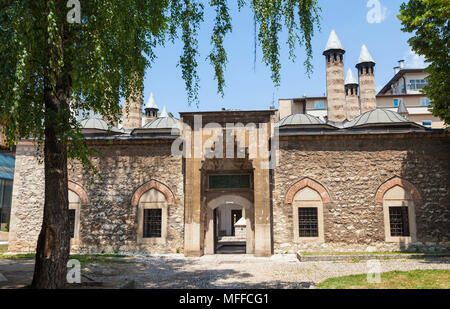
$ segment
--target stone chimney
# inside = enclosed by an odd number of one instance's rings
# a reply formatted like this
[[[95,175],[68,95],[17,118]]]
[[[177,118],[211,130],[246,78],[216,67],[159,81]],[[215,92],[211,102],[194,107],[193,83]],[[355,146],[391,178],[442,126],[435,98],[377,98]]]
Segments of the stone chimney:
[[[375,63],[365,44],[362,47],[360,56],[356,67],[358,70],[360,92],[361,114],[372,110],[376,110],[377,107],[376,102],[376,95],[375,88],[374,71]]]
[[[143,98],[143,94],[144,93],[140,92],[130,97],[126,98],[124,104],[122,112],[123,116],[123,121],[122,128],[131,130],[136,128],[140,128],[142,125],[142,114]],[[127,110],[128,107],[128,112]]]
[[[324,52],[323,53],[326,59],[326,68],[327,90],[328,114],[328,121],[341,122],[346,119],[345,104],[346,102],[344,80],[344,65],[343,56],[345,51],[334,29],[331,33]]]
[[[349,69],[345,80],[346,103],[346,117],[349,122],[354,119],[360,115],[360,110],[358,92],[358,84],[353,74],[351,69]]]
[[[151,92],[150,97],[145,106],[145,122],[146,124],[153,120],[153,119],[157,118],[157,114],[159,110],[158,106],[156,104],[153,93],[152,94]]]

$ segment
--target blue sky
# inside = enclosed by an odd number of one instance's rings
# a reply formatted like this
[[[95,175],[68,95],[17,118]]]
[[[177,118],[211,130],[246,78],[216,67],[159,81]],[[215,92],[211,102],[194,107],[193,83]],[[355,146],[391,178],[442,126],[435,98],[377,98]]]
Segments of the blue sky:
[[[217,92],[217,85],[213,77],[213,69],[206,58],[210,51],[210,35],[215,14],[207,9],[199,35],[200,58],[198,71],[200,78],[199,106],[188,106],[184,83],[180,69],[176,65],[183,49],[180,41],[156,49],[157,60],[146,73],[144,95],[144,103],[148,100],[151,91],[160,109],[164,106],[178,118],[178,112],[220,110],[221,108],[247,110],[256,110],[267,109],[275,102],[276,107],[279,98],[287,98],[324,95],[326,91],[325,62],[322,53],[332,29],[335,29],[346,51],[345,58],[345,72],[351,67],[356,75],[355,66],[362,44],[366,44],[376,63],[376,84],[377,90],[391,79],[398,60],[405,59],[407,67],[420,67],[424,65],[421,58],[411,53],[407,40],[412,35],[401,32],[401,25],[396,16],[403,0],[318,0],[322,11],[321,32],[316,32],[313,41],[313,59],[314,71],[309,79],[303,65],[305,59],[303,49],[296,50],[298,56],[295,63],[288,59],[288,50],[283,40],[281,56],[282,69],[280,87],[275,88],[270,78],[270,70],[261,62],[261,51],[257,49],[256,67],[254,67],[254,35],[252,13],[247,7],[240,12],[234,7],[232,11],[233,23],[233,31],[226,39],[225,44],[229,60],[225,76],[226,82],[225,95],[223,99]]]

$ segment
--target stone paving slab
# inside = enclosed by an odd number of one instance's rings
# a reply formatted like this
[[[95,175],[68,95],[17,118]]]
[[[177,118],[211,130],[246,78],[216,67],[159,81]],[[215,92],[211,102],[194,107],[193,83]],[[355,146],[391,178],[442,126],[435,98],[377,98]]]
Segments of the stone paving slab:
[[[266,289],[275,288],[284,289],[298,289],[313,288],[319,283],[329,278],[357,274],[364,274],[368,272],[368,264],[364,262],[353,262],[345,261],[331,262],[327,261],[311,262],[299,262],[296,255],[276,255],[269,258],[258,258],[251,255],[221,255],[205,256],[197,258],[186,258],[182,255],[176,254],[171,255],[135,256],[126,258],[127,264],[111,263],[95,263],[87,265],[82,269],[82,275],[104,284],[100,287],[85,287],[89,288],[105,288],[117,287],[126,282],[132,282],[136,288],[203,289],[226,288],[251,289],[255,288]],[[34,260],[8,260],[0,259],[0,271],[9,281],[0,283],[0,288],[24,287],[31,282],[34,265]],[[380,272],[387,272],[395,270],[405,271],[419,269],[450,269],[450,262],[446,260],[384,260],[380,261]]]

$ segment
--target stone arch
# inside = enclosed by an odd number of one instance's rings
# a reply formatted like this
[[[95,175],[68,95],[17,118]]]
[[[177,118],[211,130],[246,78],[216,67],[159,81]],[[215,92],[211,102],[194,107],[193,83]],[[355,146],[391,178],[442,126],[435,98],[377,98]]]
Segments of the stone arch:
[[[208,203],[208,207],[212,209],[214,209],[228,203],[238,205],[244,207],[245,209],[249,209],[254,206],[253,205],[249,200],[243,197],[235,195],[223,195],[221,196],[216,198],[212,200]]]
[[[144,184],[137,189],[133,194],[131,202],[133,206],[138,206],[140,200],[143,194],[152,189],[155,189],[160,192],[164,195],[166,199],[168,204],[174,204],[175,199],[174,195],[170,189],[164,184],[158,181],[154,180],[150,180],[150,181]]]
[[[70,181],[68,183],[68,188],[71,192],[72,191],[78,195],[80,199],[81,205],[88,205],[89,203],[88,195],[87,194],[83,187],[82,187],[74,182]]]
[[[316,191],[320,194],[323,203],[327,203],[331,202],[331,199],[329,194],[327,190],[319,183],[312,179],[308,178],[304,178],[293,185],[288,191],[286,195],[285,202],[285,203],[292,204],[295,196],[299,191],[306,187],[308,187]]]
[[[247,235],[246,240],[246,254],[253,254],[255,245],[255,231],[253,202],[248,199],[238,195],[225,194],[213,199],[207,203],[206,218],[206,228],[204,242],[204,250],[206,255],[215,254],[214,216],[214,210],[220,206],[229,204],[234,205],[239,205],[245,209],[246,227],[246,231]]]
[[[414,201],[418,201],[422,199],[420,194],[416,187],[408,181],[399,177],[394,177],[384,183],[378,188],[375,199],[376,199],[376,202],[382,203],[383,201],[384,196],[388,190],[389,190],[395,187],[395,186],[399,186],[406,190],[411,196]]]

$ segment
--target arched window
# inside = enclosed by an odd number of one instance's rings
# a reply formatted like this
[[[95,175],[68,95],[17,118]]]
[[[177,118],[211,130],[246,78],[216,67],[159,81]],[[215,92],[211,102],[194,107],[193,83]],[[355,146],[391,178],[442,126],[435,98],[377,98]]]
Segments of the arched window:
[[[71,238],[71,244],[75,245],[79,244],[80,240],[80,218],[81,206],[85,207],[89,205],[89,201],[88,196],[85,190],[79,185],[69,180],[68,187],[69,209],[68,214],[69,218]]]
[[[315,190],[310,187],[304,187],[295,194],[292,204],[293,205],[294,239],[295,242],[303,242],[307,241],[324,242],[323,206],[322,196]]]
[[[68,191],[69,199],[69,219],[71,239],[71,244],[77,244],[79,241],[80,218],[81,200],[78,194],[71,190]]]
[[[412,196],[409,192],[399,185],[395,185],[386,191],[383,197],[383,205],[386,241],[391,242],[402,242],[407,243],[416,241],[416,235],[415,204]]]
[[[153,188],[143,193],[139,200],[138,207],[138,243],[164,243],[167,238],[168,205],[166,197],[162,192],[154,188]]]

